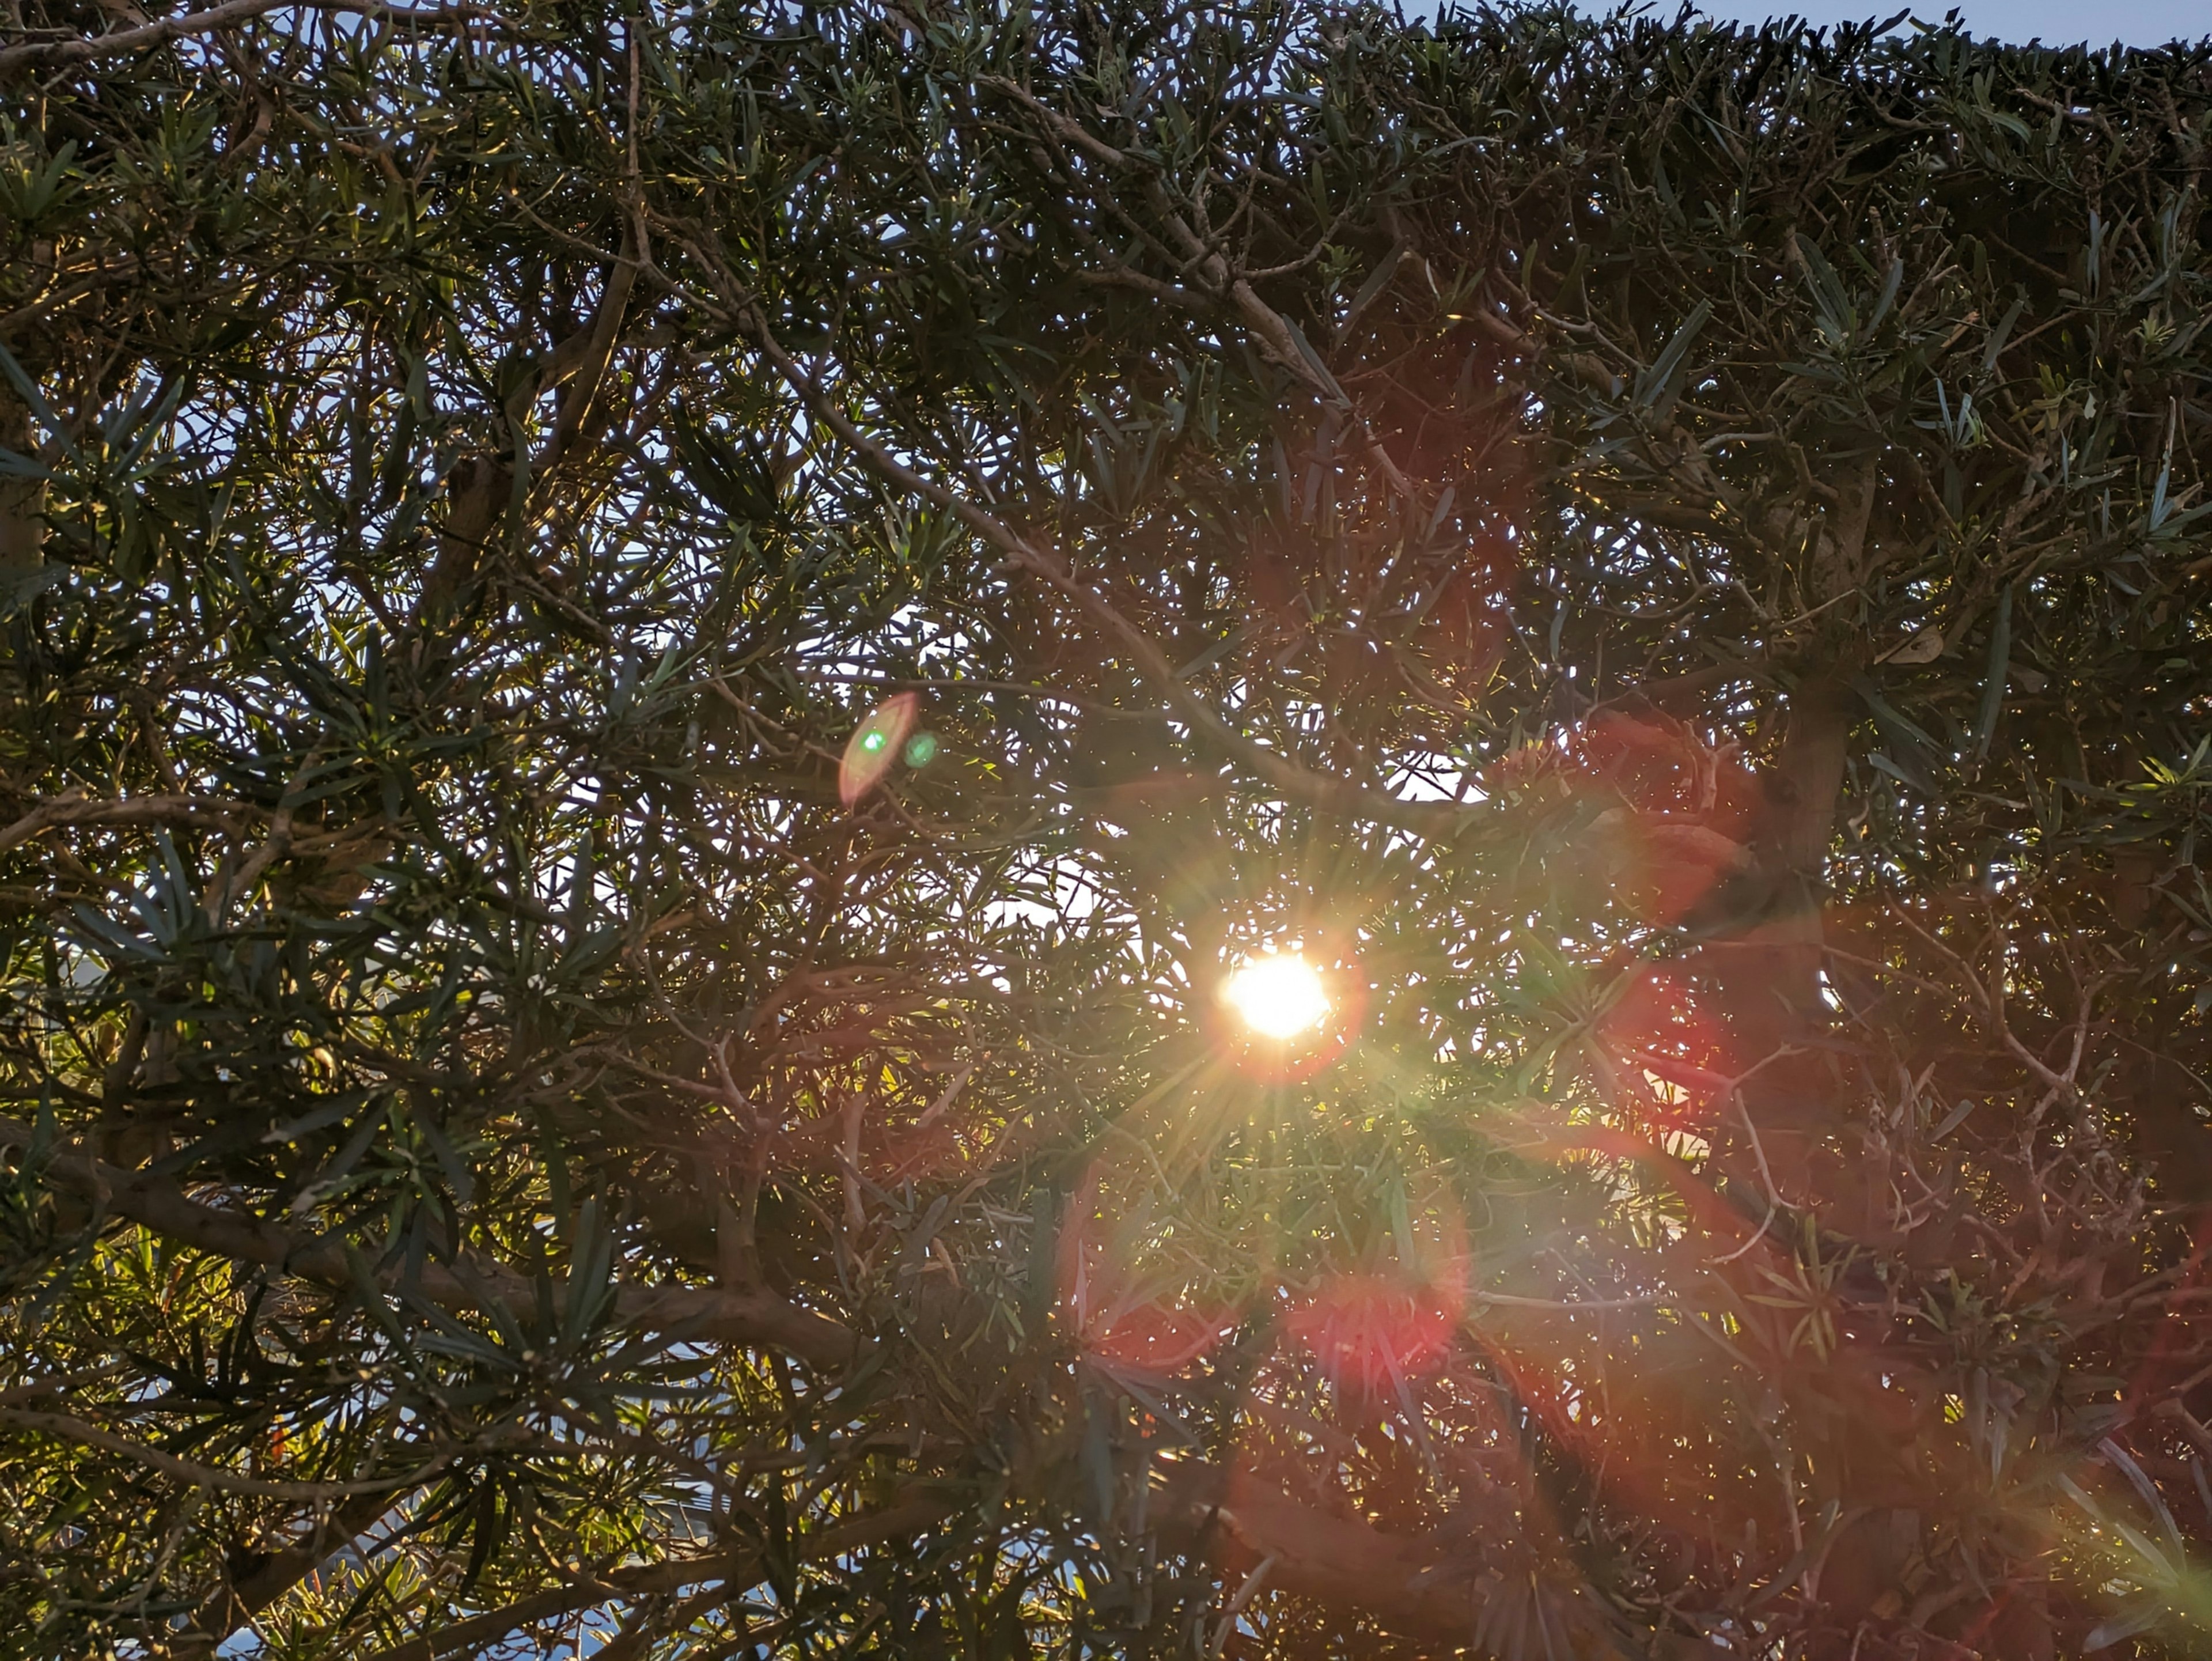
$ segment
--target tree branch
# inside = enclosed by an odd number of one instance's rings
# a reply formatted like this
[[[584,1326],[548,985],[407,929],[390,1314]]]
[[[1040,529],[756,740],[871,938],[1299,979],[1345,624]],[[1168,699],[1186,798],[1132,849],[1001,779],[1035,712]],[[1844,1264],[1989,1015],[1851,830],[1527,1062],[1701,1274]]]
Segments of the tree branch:
[[[781,344],[757,304],[747,295],[741,301],[734,319],[818,419],[885,481],[920,496],[968,526],[1005,555],[1010,564],[1056,589],[1124,645],[1170,707],[1203,736],[1285,796],[1350,818],[1390,824],[1430,835],[1448,835],[1465,823],[1468,811],[1456,804],[1407,802],[1378,789],[1311,771],[1239,732],[1189,687],[1158,644],[1059,557],[1037,547],[1000,518],[902,461],[863,432]]]
[[[119,1454],[191,1486],[252,1496],[301,1501],[323,1501],[372,1494],[391,1495],[420,1486],[446,1467],[460,1450],[454,1450],[412,1471],[384,1477],[341,1482],[304,1482],[267,1480],[184,1459],[107,1431],[73,1415],[10,1407],[0,1407],[0,1421]]]
[[[150,794],[119,799],[98,799],[65,795],[44,801],[0,830],[0,853],[3,853],[52,829],[71,825],[185,824],[229,825],[246,814],[267,817],[274,811],[258,805],[221,798],[179,794]]]
[[[234,1578],[227,1567],[222,1580],[195,1611],[191,1630],[177,1643],[179,1654],[209,1655],[297,1584],[347,1548],[392,1507],[392,1495],[366,1494],[319,1518],[307,1538],[253,1560],[253,1566]]]
[[[609,1603],[678,1591],[685,1586],[715,1581],[748,1586],[764,1573],[761,1554],[748,1547],[702,1557],[674,1560],[616,1570],[526,1597],[503,1607],[459,1621],[370,1658],[370,1661],[430,1661],[463,1652],[476,1652],[523,1627]],[[832,1525],[798,1542],[800,1562],[826,1562],[865,1546],[917,1533],[953,1515],[954,1507],[939,1500],[915,1498],[896,1502],[882,1512]]]
[[[354,1283],[343,1249],[336,1240],[299,1233],[248,1213],[224,1210],[192,1200],[167,1177],[112,1167],[74,1150],[56,1150],[40,1171],[46,1178],[101,1199],[110,1211],[163,1236],[234,1261],[258,1263],[342,1291]],[[615,1295],[614,1323],[626,1329],[657,1332],[672,1341],[707,1340],[769,1347],[825,1369],[841,1368],[854,1359],[856,1341],[850,1329],[824,1316],[797,1307],[766,1289],[680,1286],[621,1287]],[[448,1308],[480,1307],[494,1299],[514,1310],[532,1306],[537,1293],[526,1278],[498,1264],[472,1263],[465,1275],[434,1263],[424,1265],[413,1287],[430,1302]],[[33,1129],[17,1121],[0,1119],[0,1148],[30,1147]]]
[[[206,9],[174,15],[138,27],[89,38],[32,43],[0,49],[0,74],[21,67],[76,63],[147,51],[177,40],[203,34],[284,9],[345,14],[435,28],[455,28],[479,20],[505,21],[489,9],[470,5],[417,9],[382,3],[382,0],[228,0]]]
[[[1170,1477],[1164,1499],[1162,1532],[1180,1548],[1204,1553],[1231,1573],[1271,1560],[1270,1585],[1325,1605],[1365,1613],[1392,1631],[1462,1649],[1472,1645],[1479,1617],[1498,1583],[1466,1563],[1449,1561],[1433,1537],[1394,1536],[1366,1523],[1322,1512],[1243,1475],[1200,1466]],[[1584,1661],[1626,1661],[1641,1652],[1594,1589],[1577,1574],[1571,1583],[1553,1579],[1547,1588],[1548,1612],[1565,1628],[1565,1654]]]

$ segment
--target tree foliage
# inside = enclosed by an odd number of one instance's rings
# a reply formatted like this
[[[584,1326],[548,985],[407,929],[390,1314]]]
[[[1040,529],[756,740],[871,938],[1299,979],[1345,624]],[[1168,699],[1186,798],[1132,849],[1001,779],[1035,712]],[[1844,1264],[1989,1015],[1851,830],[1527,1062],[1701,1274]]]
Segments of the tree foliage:
[[[569,1643],[601,1656],[1925,1656],[2191,1653],[2212,1618],[2212,1342],[2200,1257],[2212,1186],[2208,607],[2212,46],[2110,53],[1540,10],[1398,17],[1294,0],[1182,5],[237,0],[197,13],[9,0],[0,47],[0,1616],[27,1656],[444,1658]],[[1330,1020],[1279,1044],[1240,1028],[1220,1000],[1233,964],[1293,944],[1328,977]]]

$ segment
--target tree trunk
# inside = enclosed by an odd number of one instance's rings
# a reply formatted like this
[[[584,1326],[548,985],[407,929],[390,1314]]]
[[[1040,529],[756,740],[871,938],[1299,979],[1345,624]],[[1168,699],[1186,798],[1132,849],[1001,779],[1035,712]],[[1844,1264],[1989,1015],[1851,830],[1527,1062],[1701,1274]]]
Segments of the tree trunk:
[[[46,490],[44,481],[9,470],[0,472],[0,613],[26,602],[44,587],[46,576],[43,552]],[[0,447],[32,464],[37,462],[37,449],[28,408],[10,387],[0,383]]]

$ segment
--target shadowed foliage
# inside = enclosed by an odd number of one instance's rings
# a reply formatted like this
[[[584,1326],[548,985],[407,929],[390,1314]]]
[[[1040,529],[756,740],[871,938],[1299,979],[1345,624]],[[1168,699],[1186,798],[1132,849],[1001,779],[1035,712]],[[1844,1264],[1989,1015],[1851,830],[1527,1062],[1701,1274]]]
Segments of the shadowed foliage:
[[[896,1657],[2038,1658],[2202,1653],[2211,1617],[2211,908],[2199,838],[2212,812],[2212,227],[2203,216],[2212,46],[2106,53],[1535,9],[1404,19],[1322,4],[252,0],[155,14],[128,0],[0,0],[0,1604],[9,1652],[46,1658]],[[1243,1027],[1219,993],[1240,958],[1295,947],[1325,980],[1328,1019],[1279,1043]]]

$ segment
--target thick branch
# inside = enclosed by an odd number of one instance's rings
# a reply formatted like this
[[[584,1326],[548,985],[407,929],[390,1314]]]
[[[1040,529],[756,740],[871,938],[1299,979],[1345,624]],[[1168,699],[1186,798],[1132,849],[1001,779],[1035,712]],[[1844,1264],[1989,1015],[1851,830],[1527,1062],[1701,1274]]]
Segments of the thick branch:
[[[222,1209],[192,1200],[168,1177],[111,1166],[71,1150],[52,1153],[40,1172],[48,1181],[103,1199],[107,1209],[161,1236],[234,1261],[258,1263],[343,1291],[353,1284],[344,1250],[336,1240],[301,1234],[252,1214]],[[828,1317],[798,1307],[765,1289],[629,1286],[617,1291],[614,1322],[628,1329],[657,1332],[672,1340],[708,1340],[769,1347],[824,1368],[840,1368],[854,1358],[855,1339],[849,1329]],[[471,1308],[495,1299],[513,1309],[527,1309],[537,1295],[526,1278],[495,1263],[471,1264],[465,1276],[434,1263],[424,1265],[413,1287],[431,1302],[447,1308]],[[28,1147],[33,1136],[30,1126],[0,1119],[0,1147]]]
[[[175,1646],[179,1656],[210,1654],[298,1583],[348,1548],[392,1506],[390,1494],[362,1496],[320,1515],[309,1536],[270,1554],[252,1555],[240,1573],[226,1570],[222,1579],[195,1611],[191,1629]]]
[[[246,813],[266,817],[272,810],[252,804],[221,798],[179,794],[150,794],[121,799],[102,799],[64,796],[45,801],[0,830],[0,853],[3,853],[53,828],[77,825],[190,824],[228,825]]]
[[[342,1482],[311,1482],[264,1479],[181,1458],[118,1434],[70,1415],[7,1407],[0,1409],[0,1422],[117,1453],[187,1485],[250,1496],[307,1502],[349,1498],[368,1494],[394,1494],[416,1488],[436,1475],[454,1457],[451,1452],[414,1470],[382,1477]]]
[[[436,1661],[446,1656],[477,1652],[524,1627],[610,1603],[673,1591],[687,1586],[717,1581],[739,1588],[753,1584],[764,1573],[760,1554],[747,1548],[701,1557],[673,1560],[617,1570],[532,1595],[501,1608],[458,1621],[372,1658],[372,1661]],[[947,1518],[954,1509],[939,1500],[918,1498],[902,1500],[878,1512],[830,1526],[799,1542],[798,1556],[802,1562],[826,1562],[868,1545],[913,1535]]]
[[[623,255],[611,268],[592,321],[576,343],[565,342],[555,352],[542,383],[569,382],[556,417],[555,429],[533,467],[542,481],[551,478],[581,435],[599,399],[601,385],[629,303],[638,271],[635,229],[625,231]]]
[[[0,473],[0,604],[18,603],[42,584],[46,484],[42,478]],[[27,406],[7,386],[0,384],[0,447],[27,459],[37,454]]]
[[[470,5],[420,9],[387,5],[378,0],[228,0],[206,9],[174,15],[140,27],[89,38],[31,43],[0,49],[0,74],[20,67],[76,63],[144,52],[179,39],[204,34],[283,9],[354,15],[424,27],[451,28],[498,15],[485,9]]]
[[[1336,1609],[1363,1612],[1394,1632],[1460,1648],[1471,1645],[1478,1619],[1497,1582],[1443,1555],[1434,1539],[1390,1535],[1362,1521],[1327,1514],[1245,1477],[1226,1478],[1218,1469],[1201,1468],[1176,1474],[1165,1491],[1163,1531],[1176,1546],[1206,1552],[1231,1573],[1268,1562],[1268,1585]],[[1638,1652],[1617,1620],[1586,1584],[1555,1584],[1547,1588],[1549,1612],[1561,1627],[1565,1654],[1582,1661],[1623,1661]]]

